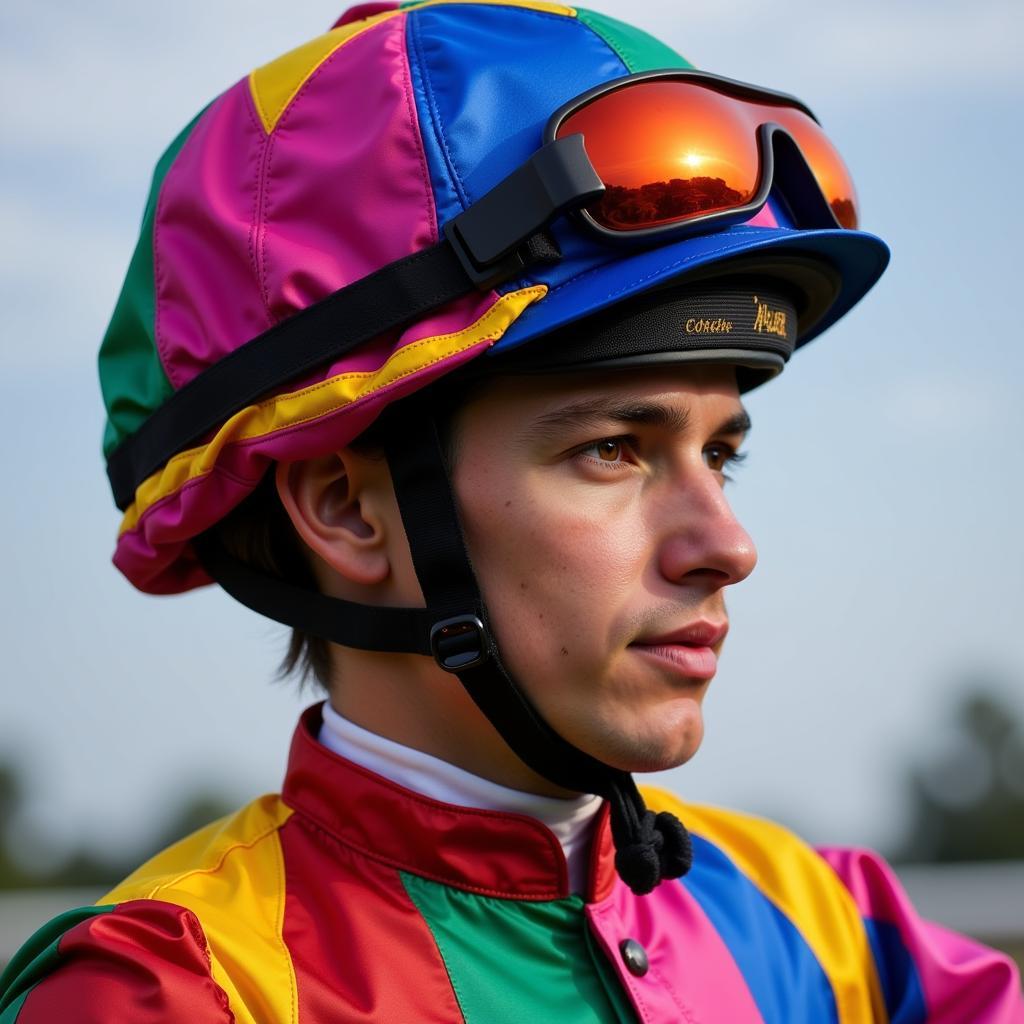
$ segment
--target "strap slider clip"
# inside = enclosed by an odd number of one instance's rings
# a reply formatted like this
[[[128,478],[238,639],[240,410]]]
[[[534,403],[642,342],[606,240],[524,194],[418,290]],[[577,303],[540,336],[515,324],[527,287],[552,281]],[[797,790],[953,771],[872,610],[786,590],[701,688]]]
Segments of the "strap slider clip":
[[[604,193],[605,187],[586,154],[582,134],[577,133],[545,144],[522,165],[463,211],[445,223],[443,230],[467,276],[481,291],[487,291],[522,274],[538,261],[553,262],[561,258],[561,254],[551,240],[539,250],[528,243],[557,216],[594,200]]]
[[[483,664],[489,656],[489,639],[482,621],[476,615],[461,615],[438,622],[430,630],[430,650],[437,664],[446,671],[454,673]]]

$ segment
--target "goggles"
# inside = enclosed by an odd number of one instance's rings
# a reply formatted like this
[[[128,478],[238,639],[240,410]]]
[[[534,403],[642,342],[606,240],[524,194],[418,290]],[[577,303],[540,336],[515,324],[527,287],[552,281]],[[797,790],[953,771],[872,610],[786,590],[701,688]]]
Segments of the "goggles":
[[[724,224],[750,217],[766,202],[774,177],[775,134],[783,133],[797,145],[839,227],[857,228],[858,207],[851,175],[810,109],[791,96],[696,71],[659,71],[634,75],[593,89],[560,108],[547,124],[546,143],[582,133],[586,153],[605,190],[600,199],[580,210],[580,217],[602,237],[624,233],[646,236],[681,224],[707,229],[712,221]]]
[[[857,203],[850,174],[809,109],[793,97],[697,71],[662,70],[631,75],[590,90],[558,109],[548,121],[542,146],[494,188],[444,225],[445,238],[433,247],[400,259],[337,291],[246,343],[178,389],[108,457],[108,475],[119,507],[127,509],[139,484],[177,453],[252,402],[387,331],[404,326],[476,288],[486,291],[523,275],[534,264],[561,260],[561,252],[546,227],[559,215],[566,215],[607,242],[643,244],[715,229],[751,219],[763,208],[772,189],[785,203],[794,223],[801,228],[857,227]]]
[[[446,234],[480,287],[514,276],[506,257],[556,214],[566,213],[592,233],[611,243],[648,242],[714,230],[751,219],[763,208],[774,186],[789,206],[795,223],[804,228],[858,228],[859,208],[851,174],[809,108],[792,96],[703,72],[668,69],[630,75],[591,89],[559,108],[547,122],[543,147],[524,165],[446,226]]]

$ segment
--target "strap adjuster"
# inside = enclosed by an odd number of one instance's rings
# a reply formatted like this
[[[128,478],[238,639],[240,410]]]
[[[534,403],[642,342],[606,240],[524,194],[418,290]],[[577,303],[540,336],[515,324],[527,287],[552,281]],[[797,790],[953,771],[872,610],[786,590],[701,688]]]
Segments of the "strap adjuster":
[[[490,646],[487,631],[481,620],[476,615],[461,615],[438,622],[430,630],[430,650],[437,664],[446,671],[453,673],[480,665],[488,659]]]
[[[444,224],[444,233],[467,275],[479,289],[486,291],[521,274],[537,258],[522,250],[531,237],[542,231],[559,214],[593,201],[604,193],[605,187],[586,154],[582,134],[577,133],[547,143],[534,152],[528,160],[466,209]]]

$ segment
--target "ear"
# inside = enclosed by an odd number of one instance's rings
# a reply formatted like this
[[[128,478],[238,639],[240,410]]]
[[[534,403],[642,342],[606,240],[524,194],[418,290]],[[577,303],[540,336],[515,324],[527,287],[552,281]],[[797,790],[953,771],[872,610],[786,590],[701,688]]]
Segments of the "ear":
[[[381,487],[381,468],[348,448],[339,452],[314,459],[276,465],[276,483],[279,497],[299,536],[316,555],[347,582],[373,587],[387,580],[391,571],[387,545],[387,519]]]

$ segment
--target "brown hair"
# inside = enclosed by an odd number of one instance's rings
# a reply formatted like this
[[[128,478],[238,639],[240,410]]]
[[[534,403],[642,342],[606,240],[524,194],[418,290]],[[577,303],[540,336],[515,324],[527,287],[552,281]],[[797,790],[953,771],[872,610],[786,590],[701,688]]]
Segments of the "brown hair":
[[[277,493],[274,470],[271,466],[257,486],[244,500],[209,530],[204,540],[215,543],[228,554],[251,567],[305,589],[319,589],[306,551]],[[293,627],[287,649],[278,668],[278,678],[296,673],[301,686],[310,681],[328,691],[330,680],[330,658],[328,641]]]

